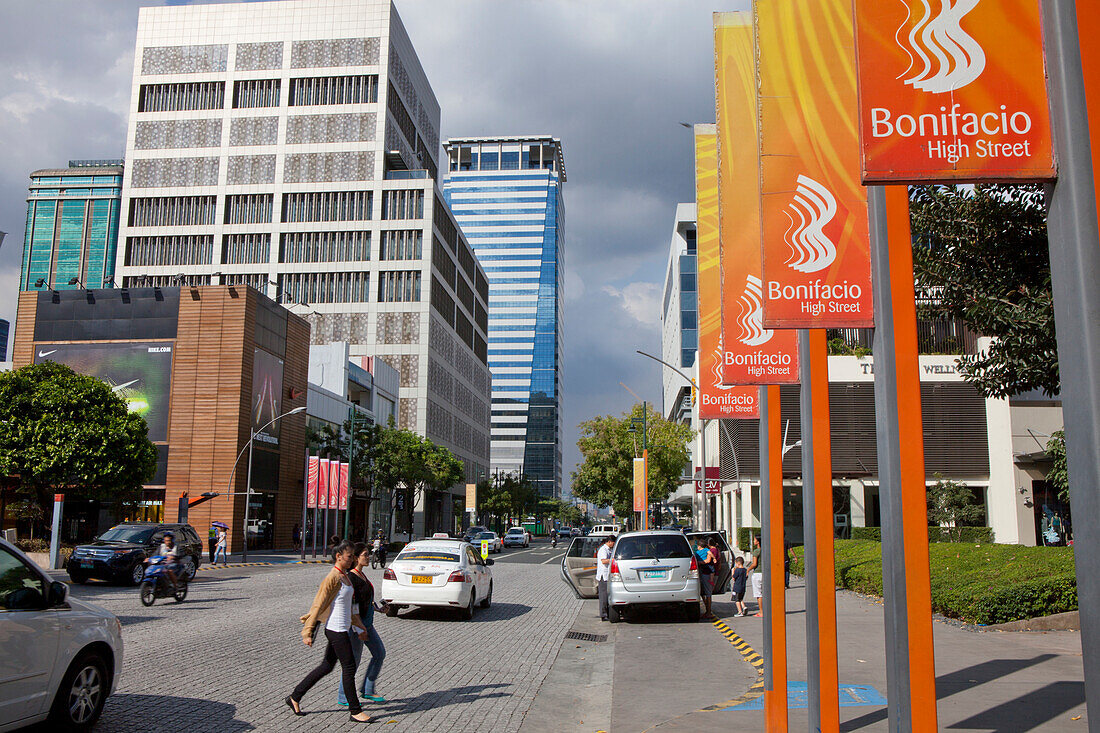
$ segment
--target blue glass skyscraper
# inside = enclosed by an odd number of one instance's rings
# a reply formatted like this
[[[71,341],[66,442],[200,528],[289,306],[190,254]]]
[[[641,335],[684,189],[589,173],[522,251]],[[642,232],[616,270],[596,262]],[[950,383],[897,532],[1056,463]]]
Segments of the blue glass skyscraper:
[[[562,480],[562,288],[564,265],[564,209],[562,189],[566,176],[560,140],[547,136],[453,138],[444,142],[450,160],[443,187],[444,195],[488,277],[490,286],[488,359],[492,377],[492,427],[491,464],[493,471],[524,473],[543,496],[560,497]]]

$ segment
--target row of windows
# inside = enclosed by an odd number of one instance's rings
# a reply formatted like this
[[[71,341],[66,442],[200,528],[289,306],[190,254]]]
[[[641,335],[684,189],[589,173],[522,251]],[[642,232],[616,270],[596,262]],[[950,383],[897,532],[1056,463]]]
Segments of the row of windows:
[[[422,240],[423,234],[421,230],[391,230],[382,232],[382,239],[379,257],[380,260],[418,260],[422,258]]]
[[[291,78],[288,99],[288,106],[331,105],[377,103],[378,75],[341,76]],[[225,107],[225,82],[186,82],[185,83],[143,84],[139,89],[138,112],[186,111],[220,109]],[[277,79],[239,80],[234,85],[232,104],[234,108],[279,107],[281,81]]]
[[[423,210],[424,190],[412,189],[414,190],[387,190],[382,192],[382,205],[381,216],[382,220],[407,219],[422,219],[424,214]]]
[[[351,262],[365,261],[370,259],[370,231],[341,231],[339,232],[298,232],[282,234],[281,242],[280,261],[286,263]]]
[[[331,273],[289,273],[279,275],[278,283],[279,291],[291,301],[305,304],[316,303],[334,303],[367,302],[369,298],[369,272],[333,272]]]
[[[270,234],[265,233],[261,234],[234,234],[225,236],[222,257],[223,264],[246,264],[265,263],[269,261],[270,253]]]
[[[273,194],[242,194],[226,196],[224,220],[226,224],[270,223],[272,219],[273,201]]]
[[[352,221],[370,220],[374,192],[368,191],[343,192],[293,193],[283,195],[282,222]]]
[[[144,236],[127,238],[127,244],[125,261],[128,266],[150,266],[203,265],[212,263],[213,253],[213,235],[185,235],[183,236]]]
[[[141,227],[150,226],[202,226],[215,224],[216,196],[188,196],[186,197],[166,197],[134,198],[130,200],[129,226]]]
[[[554,170],[556,161],[556,150],[554,146],[537,143],[486,143],[456,146],[449,150],[450,170],[455,171],[541,169]]]
[[[379,273],[378,302],[419,302],[421,298],[421,271],[387,271]]]

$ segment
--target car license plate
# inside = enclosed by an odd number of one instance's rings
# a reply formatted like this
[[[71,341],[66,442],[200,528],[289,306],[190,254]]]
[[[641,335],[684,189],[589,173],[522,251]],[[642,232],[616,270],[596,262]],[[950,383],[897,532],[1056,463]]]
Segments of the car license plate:
[[[645,570],[641,573],[644,580],[662,580],[666,578],[666,571],[660,570]]]
[[[83,568],[90,569],[94,567],[94,564],[91,562],[85,561],[80,563],[80,566]]]
[[[432,584],[432,576],[414,575],[412,577],[412,583],[417,584]]]

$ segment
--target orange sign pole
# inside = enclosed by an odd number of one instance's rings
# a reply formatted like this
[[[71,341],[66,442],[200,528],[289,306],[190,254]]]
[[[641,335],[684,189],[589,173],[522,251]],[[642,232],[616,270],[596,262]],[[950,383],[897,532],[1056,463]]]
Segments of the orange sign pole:
[[[780,405],[780,386],[773,385],[762,388],[762,419],[767,418],[762,430],[761,441],[766,453],[766,461],[762,461],[761,470],[767,491],[760,499],[767,504],[768,532],[762,541],[767,543],[767,564],[765,597],[766,613],[765,621],[770,631],[770,653],[766,661],[770,679],[766,680],[764,698],[766,733],[785,733],[788,729],[787,658],[785,583],[784,563],[786,558],[783,475],[782,471],[783,453],[782,419]]]

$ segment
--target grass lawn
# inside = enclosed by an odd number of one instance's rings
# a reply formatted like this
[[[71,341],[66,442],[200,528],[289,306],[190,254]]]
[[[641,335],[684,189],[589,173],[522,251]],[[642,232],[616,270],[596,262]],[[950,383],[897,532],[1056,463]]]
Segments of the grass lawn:
[[[978,624],[994,624],[1078,610],[1072,547],[1031,547],[991,544],[931,543],[929,547],[932,607],[934,612]],[[882,596],[881,543],[867,540],[835,540],[837,586],[862,593]],[[791,572],[803,574],[802,547],[797,547]]]

